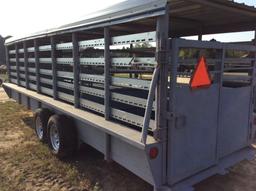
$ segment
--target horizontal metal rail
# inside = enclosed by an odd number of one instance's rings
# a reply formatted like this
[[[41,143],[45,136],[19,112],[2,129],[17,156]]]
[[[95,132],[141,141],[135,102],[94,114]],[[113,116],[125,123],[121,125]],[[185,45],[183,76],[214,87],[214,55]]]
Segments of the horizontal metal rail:
[[[43,93],[47,95],[52,96],[53,94],[53,90],[42,86],[40,88],[42,93]]]
[[[110,44],[113,45],[124,45],[134,43],[151,42],[155,42],[156,40],[156,32],[154,31],[150,32],[138,33],[137,34],[125,35],[113,37],[112,36]],[[105,42],[104,43],[104,38],[100,38],[100,39],[87,40],[81,41],[78,43],[80,48],[97,47],[104,46]],[[68,42],[66,43],[62,43],[56,44],[56,49],[59,50],[72,50],[73,46],[72,42]],[[42,45],[44,46],[39,46],[39,51],[51,51],[51,45]],[[27,48],[28,52],[33,52],[35,51],[34,47],[31,47]],[[15,50],[9,50],[9,54],[16,54]],[[24,53],[24,49],[18,49],[19,53]]]

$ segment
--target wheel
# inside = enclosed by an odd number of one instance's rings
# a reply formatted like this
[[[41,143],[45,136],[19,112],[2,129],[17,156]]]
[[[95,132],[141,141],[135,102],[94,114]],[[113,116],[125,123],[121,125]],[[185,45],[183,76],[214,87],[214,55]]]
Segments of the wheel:
[[[54,115],[52,116],[51,116],[48,122],[47,130],[48,134],[48,143],[49,147],[54,155],[60,159],[71,156],[76,151],[78,143],[77,138],[77,134],[76,129],[74,124],[71,120],[66,117],[62,115]]]
[[[34,114],[34,126],[35,132],[37,136],[37,138],[41,141],[46,143],[47,141],[47,124],[49,119],[52,114],[52,112],[50,110],[46,109],[37,109]]]

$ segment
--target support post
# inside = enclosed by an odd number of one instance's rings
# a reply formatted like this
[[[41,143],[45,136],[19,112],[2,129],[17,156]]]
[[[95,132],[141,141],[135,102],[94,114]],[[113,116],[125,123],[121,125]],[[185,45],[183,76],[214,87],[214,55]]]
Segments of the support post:
[[[25,75],[26,88],[29,89],[29,77],[28,74],[29,76],[28,71],[28,58],[27,45],[26,41],[23,42],[24,56],[24,61]]]
[[[215,80],[219,85],[219,94],[218,113],[217,124],[218,122],[217,131],[217,138],[216,143],[217,141],[216,153],[215,164],[218,164],[220,156],[220,153],[219,153],[221,145],[220,140],[218,140],[218,136],[219,138],[221,133],[221,127],[220,129],[221,123],[221,119],[222,115],[221,113],[222,109],[221,107],[223,103],[222,100],[223,79],[224,69],[226,53],[226,48],[224,44],[223,47],[220,53],[219,52],[219,57],[221,60],[221,62],[217,63],[215,68],[217,69],[215,70],[220,72],[219,75],[215,74],[216,75],[217,75]]]
[[[5,47],[6,59],[7,72],[8,78],[8,82],[11,82],[11,78],[10,71],[11,73],[10,69],[10,65],[9,54],[9,50],[7,46]]]
[[[168,77],[168,65],[169,37],[169,6],[167,3],[165,11],[165,14],[158,17],[157,22],[156,30],[157,34],[156,39],[157,39],[156,46],[156,60],[160,68],[159,75],[159,79],[157,84],[156,97],[156,129],[154,132],[154,137],[158,140],[162,141],[162,168],[161,166],[162,173],[162,177],[161,179],[163,184],[167,182],[167,174],[166,170],[167,166],[167,138],[168,134],[167,119],[167,99]]]
[[[166,116],[167,108],[167,97],[168,75],[168,52],[167,52],[169,49],[168,45],[169,45],[168,39],[169,23],[169,12],[167,7],[167,13],[164,15],[158,17],[157,20],[157,35],[156,52],[156,56],[157,64],[158,62],[160,68],[159,79],[157,84],[156,97],[156,132],[155,137],[158,139],[162,140],[166,140],[167,132],[166,133],[167,125],[167,114]]]
[[[80,75],[80,67],[79,50],[79,46],[77,37],[77,33],[72,33],[72,37],[73,51],[73,60],[74,64],[73,66],[74,82],[73,80],[74,88],[74,106],[75,108],[79,108],[80,104],[80,87],[79,83]]]
[[[104,99],[105,113],[105,119],[108,120],[109,120],[110,116],[110,84],[111,80],[110,73],[110,68],[111,64],[110,57],[110,34],[109,29],[110,28],[106,27],[104,29],[104,37],[105,43],[104,56],[105,60],[104,71],[105,81],[104,85],[105,95]]]
[[[105,155],[104,159],[108,162],[111,162],[111,136],[110,135],[106,133],[105,136]]]
[[[201,34],[199,35],[198,36],[198,41],[202,41],[203,35]]]
[[[37,39],[35,39],[34,42],[34,53],[35,61],[36,77],[36,89],[37,93],[40,93],[41,92],[40,83],[40,70],[39,55],[39,48]]]
[[[15,44],[16,59],[16,66],[17,80],[17,85],[20,86],[20,77],[19,62],[19,58],[18,53],[19,55],[18,50],[18,46],[19,45]]]
[[[56,52],[56,46],[55,37],[53,36],[52,35],[50,39],[51,43],[51,51],[52,67],[52,74],[53,86],[52,84],[53,88],[53,97],[56,101],[57,97],[57,67]]]

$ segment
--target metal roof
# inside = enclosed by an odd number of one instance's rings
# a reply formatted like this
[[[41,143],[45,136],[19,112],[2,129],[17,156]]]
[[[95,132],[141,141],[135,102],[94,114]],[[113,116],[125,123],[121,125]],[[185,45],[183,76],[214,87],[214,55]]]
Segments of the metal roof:
[[[234,1],[226,0],[170,0],[171,4],[171,9],[170,14],[172,27],[171,28],[171,36],[177,37],[181,36],[185,36],[201,34],[210,34],[230,32],[250,31],[256,29],[256,10],[254,7],[243,4],[235,3]]]
[[[128,33],[141,32],[142,30],[146,30],[150,31],[155,30],[155,20],[153,16],[164,14],[166,5],[168,2],[170,5],[170,37],[175,37],[188,36],[202,34],[209,34],[231,32],[235,32],[255,30],[256,28],[256,8],[228,0],[128,0],[103,10],[86,16],[78,21],[69,24],[39,32],[31,35],[20,38],[13,38],[7,41],[7,44],[28,39],[38,38],[58,34],[67,33],[75,31],[83,31],[87,29],[90,29],[108,25],[119,24],[119,26],[114,26],[113,28],[118,34],[118,30],[123,33]]]

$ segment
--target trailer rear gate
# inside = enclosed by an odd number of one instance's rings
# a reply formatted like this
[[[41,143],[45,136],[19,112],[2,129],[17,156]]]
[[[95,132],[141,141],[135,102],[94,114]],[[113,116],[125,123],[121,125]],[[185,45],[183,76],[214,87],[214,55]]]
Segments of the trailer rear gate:
[[[251,157],[254,151],[250,146],[254,129],[252,129],[253,95],[255,80],[256,47],[252,45],[231,44],[227,43],[185,40],[176,37],[214,33],[246,31],[255,29],[256,9],[229,1],[174,0],[148,1],[141,0],[124,2],[83,20],[55,29],[18,39],[13,39],[6,43],[9,83],[5,83],[4,87],[9,96],[32,109],[47,108],[58,114],[64,114],[73,118],[78,131],[79,139],[105,154],[105,159],[114,160],[154,186],[156,190],[184,190],[192,187],[196,183],[214,174],[223,172],[229,167],[240,161]],[[205,59],[211,80],[210,86],[195,89],[191,88],[191,79],[196,72],[199,58]]]

